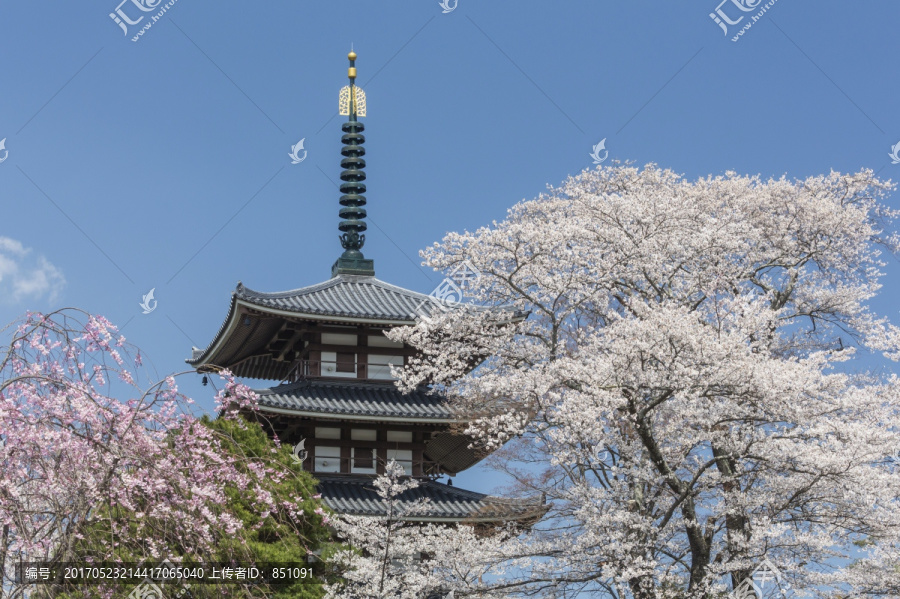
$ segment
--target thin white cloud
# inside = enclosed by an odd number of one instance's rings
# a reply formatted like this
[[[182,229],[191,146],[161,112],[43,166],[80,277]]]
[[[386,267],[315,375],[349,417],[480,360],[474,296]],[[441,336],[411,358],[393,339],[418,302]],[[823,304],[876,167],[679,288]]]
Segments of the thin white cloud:
[[[34,256],[31,249],[26,247],[19,241],[6,237],[0,236],[0,303],[19,303],[25,300],[39,300],[45,298],[51,303],[57,300],[65,284],[65,279],[60,269],[55,266],[42,256]]]
[[[25,255],[28,251],[24,247],[21,242],[6,237],[0,236],[0,253],[7,253],[19,256]]]

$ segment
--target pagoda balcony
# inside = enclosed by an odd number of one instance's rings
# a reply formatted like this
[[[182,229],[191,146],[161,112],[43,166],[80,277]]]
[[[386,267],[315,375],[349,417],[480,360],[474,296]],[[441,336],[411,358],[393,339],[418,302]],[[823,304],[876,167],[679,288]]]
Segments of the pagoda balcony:
[[[386,462],[382,460],[362,460],[353,457],[315,458],[309,456],[303,463],[303,468],[315,476],[322,475],[337,475],[372,476],[384,474]],[[446,473],[438,462],[426,459],[393,459],[393,461],[402,467],[406,476],[433,479]]]
[[[295,361],[284,383],[290,383],[312,379],[354,380],[358,381],[391,383],[398,379],[391,373],[391,365],[398,368],[403,366],[403,356],[386,355],[370,353],[364,361],[359,358],[365,354],[347,351],[346,355],[338,352],[335,360],[321,359],[303,359]]]

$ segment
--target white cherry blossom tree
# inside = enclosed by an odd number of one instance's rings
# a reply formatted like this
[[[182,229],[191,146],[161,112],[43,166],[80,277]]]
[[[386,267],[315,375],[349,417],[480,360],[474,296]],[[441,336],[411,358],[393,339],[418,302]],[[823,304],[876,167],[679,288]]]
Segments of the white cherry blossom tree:
[[[341,572],[343,580],[327,587],[326,599],[444,599],[450,597],[485,596],[482,591],[491,587],[484,582],[484,576],[493,573],[492,567],[510,560],[499,551],[507,537],[502,530],[490,535],[481,534],[471,525],[424,524],[415,520],[429,507],[426,500],[409,501],[401,495],[419,486],[418,480],[405,476],[403,467],[392,460],[385,466],[385,473],[373,480],[373,486],[385,510],[384,517],[370,517],[347,515],[336,516],[330,521],[339,538],[348,543],[349,548],[335,553],[331,560],[332,566]]]
[[[402,384],[408,389],[427,383],[449,394],[460,409],[476,416],[468,431],[484,449],[499,449],[489,463],[511,475],[521,491],[546,493],[552,507],[543,521],[501,553],[530,558],[529,565],[484,583],[483,593],[635,598],[720,597],[743,585],[763,561],[776,567],[793,591],[822,596],[900,596],[900,467],[894,459],[900,446],[900,391],[893,361],[900,357],[900,330],[867,306],[880,289],[883,250],[896,251],[897,236],[885,232],[896,213],[881,204],[893,188],[869,172],[818,176],[796,181],[725,174],[692,181],[654,166],[613,165],[583,172],[547,194],[512,207],[505,220],[473,232],[452,233],[423,253],[426,265],[447,270],[466,261],[482,272],[472,291],[477,303],[503,310],[455,310],[390,334],[424,352],[404,369]]]

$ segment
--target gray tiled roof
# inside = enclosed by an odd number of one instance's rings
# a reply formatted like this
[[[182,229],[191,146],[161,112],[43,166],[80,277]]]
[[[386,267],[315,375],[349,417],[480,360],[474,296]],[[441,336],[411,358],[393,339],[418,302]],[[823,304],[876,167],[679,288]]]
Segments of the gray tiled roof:
[[[191,357],[185,362],[197,368],[213,364],[231,369],[237,376],[275,380],[284,380],[292,367],[289,361],[276,362],[264,349],[281,326],[284,319],[313,320],[336,323],[367,323],[385,326],[412,325],[420,317],[428,317],[455,305],[447,306],[431,296],[388,284],[371,276],[339,275],[322,283],[289,291],[268,293],[251,290],[239,283],[232,295],[228,314],[214,338],[205,349],[193,348]],[[488,308],[466,305],[477,310],[489,310],[498,315],[498,321],[523,319],[528,315],[508,307]]]
[[[405,520],[466,520],[485,521],[530,519],[540,517],[546,510],[543,499],[509,499],[491,496],[432,481],[425,480],[417,488],[406,491],[398,497],[403,503],[423,499],[427,501],[424,508],[408,515]],[[367,516],[386,516],[386,507],[377,493],[371,477],[351,476],[320,476],[318,489],[327,506],[337,513]]]
[[[454,415],[445,404],[445,398],[439,395],[430,395],[424,391],[414,391],[408,394],[401,393],[393,383],[370,383],[309,380],[258,391],[261,410],[267,407],[301,412],[353,416],[375,416],[383,418],[392,418],[434,420],[454,420]]]
[[[433,297],[386,283],[372,276],[340,275],[322,283],[289,291],[270,293],[253,291],[239,284],[235,292],[237,298],[254,305],[304,314],[413,322],[419,315],[429,316],[436,307],[436,301]]]

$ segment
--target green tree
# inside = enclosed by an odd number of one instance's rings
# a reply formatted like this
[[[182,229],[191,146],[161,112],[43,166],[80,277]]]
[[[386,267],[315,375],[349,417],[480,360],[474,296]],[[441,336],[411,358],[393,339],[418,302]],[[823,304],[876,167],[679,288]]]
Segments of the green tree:
[[[332,535],[327,525],[328,515],[315,490],[317,481],[294,460],[290,446],[276,446],[258,423],[204,417],[201,421],[222,436],[224,446],[247,468],[266,467],[277,473],[274,478],[268,478],[269,486],[266,490],[272,493],[280,511],[269,513],[261,512],[246,495],[236,489],[229,490],[230,500],[229,510],[243,522],[242,537],[223,543],[223,558],[244,542],[256,562],[305,563],[312,552],[327,557],[337,548],[332,542]],[[313,599],[323,597],[324,591],[319,583],[300,582],[274,589],[273,599]],[[291,500],[301,496],[304,500],[298,505]]]

